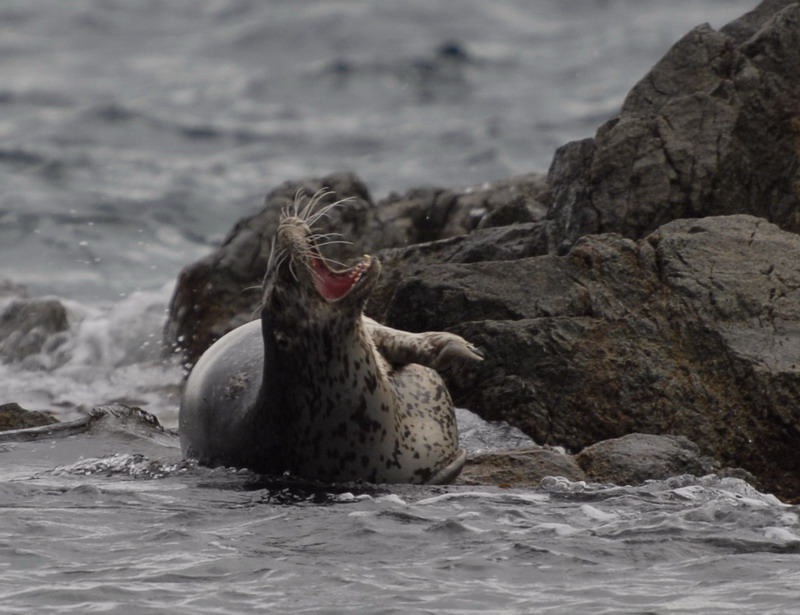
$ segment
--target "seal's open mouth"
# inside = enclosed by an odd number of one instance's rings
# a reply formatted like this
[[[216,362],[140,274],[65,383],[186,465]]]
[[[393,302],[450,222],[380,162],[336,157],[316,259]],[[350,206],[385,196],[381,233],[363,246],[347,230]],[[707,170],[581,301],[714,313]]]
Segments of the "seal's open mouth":
[[[317,289],[321,296],[329,301],[334,301],[344,297],[364,278],[372,263],[372,258],[368,255],[364,255],[357,264],[350,268],[342,271],[335,271],[331,269],[322,256],[315,252],[311,257],[311,265],[314,272],[314,281]]]

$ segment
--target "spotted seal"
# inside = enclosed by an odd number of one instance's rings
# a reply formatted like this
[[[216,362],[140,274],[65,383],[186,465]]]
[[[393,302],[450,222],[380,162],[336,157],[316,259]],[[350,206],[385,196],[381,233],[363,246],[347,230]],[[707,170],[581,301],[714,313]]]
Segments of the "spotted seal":
[[[347,269],[337,269],[320,252],[322,237],[312,229],[333,204],[318,209],[319,194],[301,208],[298,200],[281,214],[263,284],[260,318],[228,333],[208,349],[194,367],[186,383],[180,406],[179,431],[183,454],[205,465],[243,467],[271,475],[287,472],[299,477],[332,482],[363,480],[375,483],[449,483],[459,474],[467,455],[459,446],[453,405],[446,387],[436,370],[458,361],[482,359],[475,347],[459,336],[444,332],[409,333],[386,327],[363,315],[364,306],[381,273],[379,259],[365,255]]]

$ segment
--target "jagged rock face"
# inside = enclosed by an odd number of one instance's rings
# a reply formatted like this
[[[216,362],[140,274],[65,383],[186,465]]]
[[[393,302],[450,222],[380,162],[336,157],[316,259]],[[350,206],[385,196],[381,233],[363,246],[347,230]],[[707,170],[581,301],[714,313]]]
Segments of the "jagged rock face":
[[[783,228],[800,232],[800,78],[800,3],[769,0],[747,15],[716,32],[707,25],[698,26],[677,43],[629,93],[620,114],[599,128],[594,138],[567,144],[556,152],[549,174],[553,205],[548,215],[554,222],[554,240],[564,252],[586,233],[616,232],[630,238],[639,238],[672,219],[747,212],[777,223]]]
[[[777,493],[800,493],[800,412],[796,402],[800,395],[800,237],[750,215],[672,221],[638,243],[613,234],[584,237],[565,257],[547,256],[512,261],[430,266],[407,278],[396,290],[388,319],[388,325],[413,330],[445,328],[463,335],[483,349],[487,361],[477,368],[468,367],[447,383],[457,403],[489,419],[505,419],[543,444],[560,444],[576,451],[595,442],[633,432],[685,435],[724,464],[746,468]]]

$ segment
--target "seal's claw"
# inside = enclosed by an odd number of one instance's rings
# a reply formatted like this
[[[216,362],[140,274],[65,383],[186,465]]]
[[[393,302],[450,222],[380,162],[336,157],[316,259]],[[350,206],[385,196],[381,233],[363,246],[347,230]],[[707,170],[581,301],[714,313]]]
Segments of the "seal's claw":
[[[436,369],[446,368],[463,361],[480,361],[484,360],[484,356],[476,346],[457,335],[444,332],[436,332],[427,334],[435,357],[430,366]]]
[[[481,350],[473,344],[465,341],[467,349],[470,353],[470,359],[479,361],[483,361],[485,358],[485,356]]]

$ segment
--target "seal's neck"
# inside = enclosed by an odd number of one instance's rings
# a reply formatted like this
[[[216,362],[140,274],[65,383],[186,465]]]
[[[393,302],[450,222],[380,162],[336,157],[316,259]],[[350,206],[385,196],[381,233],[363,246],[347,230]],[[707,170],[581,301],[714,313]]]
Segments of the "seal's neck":
[[[380,407],[380,398],[389,398],[392,394],[384,374],[385,368],[363,324],[362,318],[353,321],[333,323],[302,333],[302,343],[295,343],[293,351],[283,352],[268,341],[272,338],[265,330],[265,353],[263,381],[260,396],[273,408],[273,415],[286,422],[317,420],[321,418],[348,417],[365,405],[370,408]],[[280,406],[276,407],[276,400],[280,400]]]

